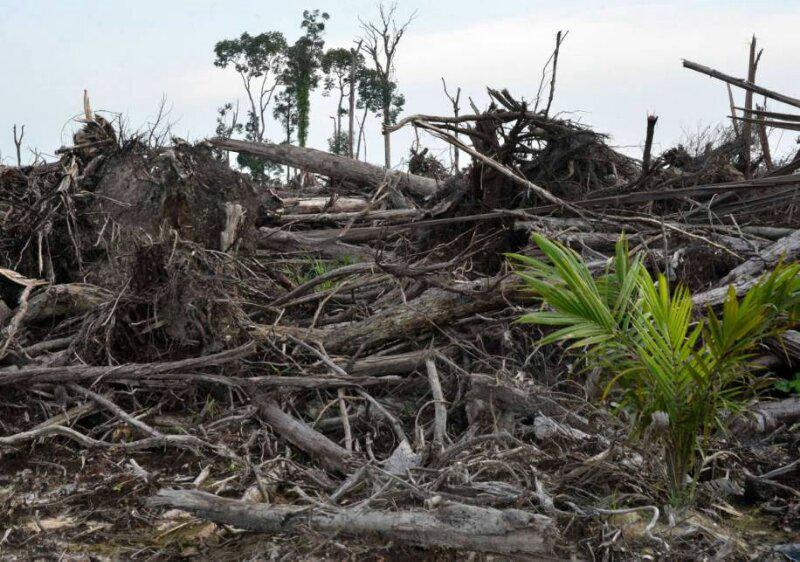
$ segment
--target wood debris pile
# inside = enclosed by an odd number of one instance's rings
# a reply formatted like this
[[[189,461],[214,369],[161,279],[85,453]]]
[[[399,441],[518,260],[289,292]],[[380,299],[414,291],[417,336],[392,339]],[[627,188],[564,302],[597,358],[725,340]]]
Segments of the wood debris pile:
[[[3,327],[0,343],[0,519],[5,547],[21,551],[34,539],[48,552],[73,551],[128,557],[137,552],[239,557],[251,551],[333,558],[385,549],[389,554],[478,552],[534,556],[613,556],[642,551],[668,557],[765,552],[781,539],[742,534],[726,521],[746,517],[742,505],[758,505],[781,535],[800,532],[797,450],[800,401],[797,397],[755,404],[749,417],[729,421],[734,431],[713,436],[699,488],[698,512],[670,528],[657,517],[665,496],[656,447],[628,441],[625,418],[611,415],[601,404],[598,373],[585,377],[579,353],[535,345],[539,331],[512,322],[531,304],[504,262],[504,252],[532,253],[531,231],[568,243],[600,271],[623,230],[651,268],[693,288],[697,307],[719,304],[728,284],[743,292],[768,268],[800,255],[797,158],[781,165],[743,157],[741,133],[695,154],[683,146],[637,160],[611,149],[603,136],[577,123],[535,112],[504,90],[489,90],[490,107],[457,117],[411,116],[396,125],[416,127],[450,143],[473,160],[463,172],[446,177],[424,152],[417,153],[419,175],[393,171],[313,149],[218,139],[191,146],[181,141],[157,149],[118,140],[112,127],[87,111],[84,126],[58,162],[22,168],[0,167],[0,317]],[[306,172],[304,187],[263,187],[227,167],[224,150],[252,154]],[[764,347],[764,361],[781,377],[798,367],[800,336],[790,331],[783,346]],[[234,529],[260,530],[268,535],[243,535]]]

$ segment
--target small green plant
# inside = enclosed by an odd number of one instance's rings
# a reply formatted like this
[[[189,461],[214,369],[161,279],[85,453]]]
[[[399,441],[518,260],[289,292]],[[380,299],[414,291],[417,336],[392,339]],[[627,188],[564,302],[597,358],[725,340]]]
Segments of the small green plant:
[[[547,306],[524,315],[518,321],[558,328],[538,342],[543,345],[561,341],[571,342],[570,348],[583,348],[588,367],[602,367],[609,377],[604,398],[614,389],[619,405],[633,416],[637,436],[647,430],[663,443],[669,500],[674,507],[690,502],[693,490],[688,478],[696,466],[697,453],[723,414],[736,411],[760,388],[751,360],[763,338],[777,335],[798,319],[800,312],[800,265],[780,266],[760,280],[740,301],[730,287],[719,317],[709,306],[705,318],[694,319],[691,293],[683,285],[671,288],[662,274],[654,282],[639,256],[630,258],[624,236],[618,241],[615,256],[605,273],[595,279],[577,253],[560,244],[534,234],[533,240],[545,256],[546,261],[515,254],[510,255],[527,287]]]
[[[284,268],[284,272],[290,280],[299,285],[303,284],[324,274],[334,269],[355,263],[355,259],[349,256],[345,256],[332,260],[322,260],[311,257],[304,263],[297,265]],[[333,288],[340,283],[336,280],[323,281],[318,286],[320,290],[325,290]]]
[[[779,380],[774,383],[774,388],[781,392],[788,394],[796,394],[800,395],[800,373],[796,373],[793,379],[789,380]]]

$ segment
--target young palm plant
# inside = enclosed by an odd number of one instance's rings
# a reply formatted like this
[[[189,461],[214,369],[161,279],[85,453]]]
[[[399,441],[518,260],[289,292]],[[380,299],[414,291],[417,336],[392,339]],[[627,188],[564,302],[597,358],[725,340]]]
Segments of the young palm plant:
[[[633,416],[635,430],[640,436],[644,429],[659,436],[663,444],[669,502],[675,507],[685,505],[691,500],[694,480],[690,479],[701,445],[724,414],[737,411],[758,388],[752,361],[760,341],[769,336],[777,336],[800,317],[800,265],[781,266],[759,280],[740,301],[730,287],[719,317],[709,306],[705,318],[694,317],[691,293],[683,285],[671,288],[662,274],[654,282],[638,255],[631,259],[624,236],[617,242],[615,255],[604,274],[594,277],[577,253],[558,243],[534,234],[533,240],[546,257],[545,261],[513,253],[509,256],[527,287],[544,305],[540,310],[524,314],[518,321],[555,327],[538,344],[544,345],[560,341],[570,342],[570,348],[581,348],[586,354],[587,367],[601,367],[609,376],[604,398],[614,389],[620,406]]]

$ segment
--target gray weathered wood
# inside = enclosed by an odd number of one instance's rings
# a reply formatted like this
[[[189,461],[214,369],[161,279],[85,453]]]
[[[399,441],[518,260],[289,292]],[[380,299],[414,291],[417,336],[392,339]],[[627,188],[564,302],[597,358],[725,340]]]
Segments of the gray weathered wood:
[[[260,416],[275,432],[305,452],[321,460],[327,469],[345,473],[353,458],[351,453],[301,421],[283,412],[274,400],[262,395],[256,399]]]
[[[430,510],[382,511],[362,508],[325,510],[318,508],[247,503],[220,497],[202,491],[164,489],[148,501],[152,505],[181,509],[213,522],[265,533],[306,533],[310,529],[315,532],[396,541],[400,544],[405,544],[514,555],[551,556],[553,544],[558,535],[555,525],[549,517],[516,509],[501,510],[447,502]]]
[[[711,68],[688,60],[683,60],[684,67],[723,81],[756,94],[764,96],[795,107],[800,107],[800,99],[793,98],[767,89],[756,85],[744,79],[731,76]]]
[[[694,306],[716,305],[723,302],[728,291],[728,286],[732,284],[738,296],[743,294],[758,282],[759,276],[767,270],[773,268],[782,260],[786,263],[794,262],[800,258],[800,230],[796,230],[791,234],[780,239],[766,248],[757,255],[730,271],[725,277],[720,280],[717,288],[693,295]]]
[[[381,167],[315,149],[295,146],[287,144],[269,144],[219,138],[214,138],[209,143],[221,149],[263,157],[273,162],[298,168],[335,179],[352,181],[378,187],[388,179],[401,189],[406,189],[416,194],[426,196],[434,193],[440,188],[436,180]]]

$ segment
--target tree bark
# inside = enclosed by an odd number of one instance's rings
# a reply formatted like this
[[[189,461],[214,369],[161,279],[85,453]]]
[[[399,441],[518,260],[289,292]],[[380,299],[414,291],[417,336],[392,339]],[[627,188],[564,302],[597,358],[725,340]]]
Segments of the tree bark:
[[[800,258],[800,230],[796,230],[791,234],[780,239],[752,258],[732,270],[718,282],[718,287],[693,296],[694,306],[716,305],[723,302],[726,296],[729,285],[733,285],[737,295],[741,295],[755,285],[760,275],[765,272],[767,268],[773,268],[782,260],[786,263],[790,263]]]
[[[473,314],[504,307],[509,293],[518,282],[516,276],[502,278],[488,278],[466,283],[461,287],[455,287],[464,292],[452,292],[437,288],[429,289],[415,299],[385,310],[359,322],[355,322],[344,328],[325,332],[323,342],[327,351],[340,352],[354,351],[358,349],[366,350],[394,339],[416,337],[439,326],[446,326],[453,320],[468,317]]]
[[[280,164],[288,165],[338,180],[347,180],[372,186],[379,186],[388,178],[401,189],[405,189],[422,196],[427,196],[436,192],[439,186],[436,180],[384,168],[315,149],[284,145],[267,144],[219,138],[209,141],[213,146],[226,150],[260,156]],[[386,141],[388,147],[388,135]]]
[[[349,127],[348,132],[348,154],[351,159],[354,158],[354,154],[355,108],[356,76],[356,72],[358,64],[358,57],[363,41],[358,41],[356,48],[352,52],[350,75],[349,106],[348,122]]]
[[[149,501],[151,505],[177,508],[214,522],[265,533],[306,534],[309,528],[318,533],[341,534],[422,546],[495,553],[550,557],[558,532],[552,520],[545,516],[516,509],[501,510],[454,503],[450,503],[428,510],[384,511],[360,508],[323,510],[318,508],[283,506],[263,504],[250,504],[194,490],[175,490],[163,489]]]
[[[272,399],[262,396],[256,399],[260,416],[275,432],[308,454],[318,458],[327,469],[342,473],[346,472],[354,459],[352,454],[303,422],[298,420],[282,411],[278,405]]]
[[[385,162],[385,166],[387,169],[391,169],[391,156],[390,135],[387,131],[383,133],[384,139]],[[384,125],[390,125],[385,120]]]

